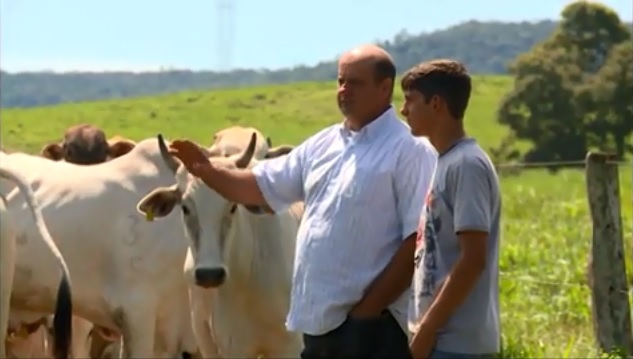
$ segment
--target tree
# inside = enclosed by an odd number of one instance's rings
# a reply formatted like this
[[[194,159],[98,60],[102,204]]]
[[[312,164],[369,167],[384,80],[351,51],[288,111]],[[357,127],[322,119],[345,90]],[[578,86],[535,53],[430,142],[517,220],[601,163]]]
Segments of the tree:
[[[573,160],[584,156],[586,146],[582,129],[582,116],[577,112],[576,99],[576,90],[573,80],[579,77],[580,69],[574,65],[570,58],[575,56],[562,50],[547,50],[542,47],[520,56],[510,69],[515,75],[515,87],[502,101],[498,111],[499,123],[510,126],[517,138],[532,140],[536,145],[523,156],[525,161],[532,162]],[[560,66],[561,63],[569,63],[570,66]]]
[[[587,73],[595,73],[601,68],[613,46],[630,40],[630,31],[614,11],[600,3],[585,1],[577,1],[567,6],[562,12],[562,19],[557,30],[552,36],[551,45],[564,48],[569,51],[579,51],[578,65]]]
[[[627,144],[633,130],[633,44],[628,41],[617,45],[610,51],[604,65],[592,80],[588,102],[591,106],[589,120],[587,126],[594,138],[593,143],[613,144],[613,150],[619,158],[623,157],[627,150],[631,151]]]
[[[583,160],[587,147],[604,147],[606,138],[611,138],[619,155],[623,154],[626,136],[622,131],[631,127],[631,120],[625,116],[626,111],[630,111],[631,82],[626,83],[626,74],[630,75],[630,32],[613,11],[605,6],[591,2],[580,1],[568,5],[562,12],[561,22],[550,37],[516,59],[509,69],[515,78],[514,88],[502,101],[498,110],[498,122],[509,126],[519,139],[529,139],[534,145],[524,156],[524,161],[564,161]]]

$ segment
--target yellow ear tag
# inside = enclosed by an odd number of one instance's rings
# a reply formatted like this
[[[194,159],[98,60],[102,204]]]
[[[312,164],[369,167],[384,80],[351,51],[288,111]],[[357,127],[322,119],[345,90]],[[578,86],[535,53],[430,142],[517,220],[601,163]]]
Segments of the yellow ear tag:
[[[154,219],[154,215],[152,211],[151,210],[147,210],[146,215],[146,219],[148,222],[152,222]]]

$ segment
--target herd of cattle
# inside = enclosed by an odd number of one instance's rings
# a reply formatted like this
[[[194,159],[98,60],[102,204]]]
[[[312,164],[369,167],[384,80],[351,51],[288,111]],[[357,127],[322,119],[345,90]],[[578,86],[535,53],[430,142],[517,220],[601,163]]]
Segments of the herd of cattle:
[[[137,142],[118,136],[108,139],[101,129],[83,124],[68,129],[60,143],[49,144],[37,155],[1,150],[0,155],[0,231],[1,239],[0,356],[12,358],[184,358],[241,357],[298,358],[301,347],[301,336],[286,330],[284,324],[288,306],[296,236],[303,212],[303,203],[297,203],[285,212],[272,214],[231,203],[193,177],[167,150],[168,144],[160,135]],[[217,132],[211,144],[199,144],[217,166],[247,168],[258,162],[288,154],[293,146],[275,146],[256,129],[236,126]]]

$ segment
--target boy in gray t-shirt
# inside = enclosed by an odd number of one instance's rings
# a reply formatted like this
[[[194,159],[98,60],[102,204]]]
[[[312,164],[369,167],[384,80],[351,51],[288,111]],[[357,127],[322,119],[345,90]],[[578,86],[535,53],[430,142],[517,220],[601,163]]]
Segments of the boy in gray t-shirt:
[[[470,358],[489,357],[500,350],[499,289],[498,285],[499,241],[501,200],[497,175],[490,159],[473,138],[466,137],[462,120],[470,97],[471,81],[463,65],[453,60],[435,60],[420,64],[407,72],[401,80],[406,99],[401,112],[407,119],[414,136],[427,136],[440,154],[432,188],[427,196],[418,234],[413,285],[413,297],[410,303],[409,326],[412,333],[411,350],[414,358]]]

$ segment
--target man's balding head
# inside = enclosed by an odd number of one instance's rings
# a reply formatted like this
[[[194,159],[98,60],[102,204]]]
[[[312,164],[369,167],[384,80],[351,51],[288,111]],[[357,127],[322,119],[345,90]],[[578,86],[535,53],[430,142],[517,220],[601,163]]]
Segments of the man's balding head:
[[[338,107],[346,118],[346,123],[356,128],[362,127],[382,114],[391,104],[394,86],[396,71],[394,63],[390,55],[383,49],[375,45],[364,45],[355,48],[343,54],[339,60],[338,69]]]
[[[379,46],[373,45],[362,45],[347,52],[339,59],[339,64],[343,63],[364,62],[369,63],[373,66],[375,79],[377,83],[381,82],[388,79],[392,82],[392,90],[395,83],[396,69],[395,64],[390,54]]]

